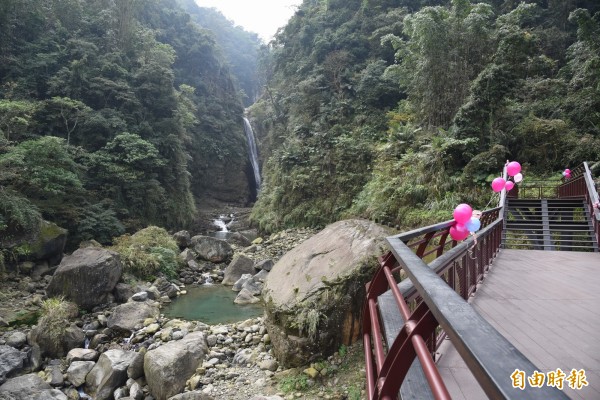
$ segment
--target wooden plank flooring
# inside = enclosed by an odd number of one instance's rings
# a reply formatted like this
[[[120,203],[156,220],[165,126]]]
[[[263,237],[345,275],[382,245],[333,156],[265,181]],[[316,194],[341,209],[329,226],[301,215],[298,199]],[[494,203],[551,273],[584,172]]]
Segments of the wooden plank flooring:
[[[538,367],[539,372],[547,373],[561,368],[568,377],[572,369],[584,369],[589,385],[580,390],[570,389],[566,380],[564,392],[573,399],[600,400],[600,253],[568,252],[532,250],[504,250],[499,253],[484,281],[470,302],[479,313]],[[478,400],[488,399],[448,339],[439,350],[438,366],[453,399]]]

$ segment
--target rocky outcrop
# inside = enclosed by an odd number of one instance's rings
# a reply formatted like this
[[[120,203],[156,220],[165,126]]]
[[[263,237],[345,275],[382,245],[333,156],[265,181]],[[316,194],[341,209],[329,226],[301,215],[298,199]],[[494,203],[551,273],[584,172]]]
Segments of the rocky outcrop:
[[[201,259],[215,263],[220,263],[229,260],[233,255],[233,250],[230,244],[225,241],[207,236],[198,235],[191,238],[191,248]]]
[[[122,274],[122,267],[118,253],[109,250],[92,247],[77,250],[63,259],[53,276],[47,289],[48,296],[62,296],[72,301],[82,308],[89,310],[96,306],[107,302],[109,295],[114,289]]]
[[[248,257],[242,254],[237,253],[234,257],[230,264],[227,267],[224,272],[224,276],[222,284],[227,285],[233,285],[245,274],[250,274],[252,275],[256,272],[254,268],[254,261]]]
[[[314,236],[285,254],[274,266],[266,279],[262,295],[265,303],[266,317],[265,323],[273,345],[274,354],[281,363],[287,366],[305,365],[315,358],[323,358],[333,353],[342,344],[350,344],[359,337],[361,312],[365,294],[365,284],[372,276],[377,266],[376,257],[385,252],[384,239],[389,233],[385,228],[366,220],[345,220],[330,225]]]
[[[144,359],[144,373],[152,394],[157,400],[165,400],[172,396],[182,392],[188,379],[192,376],[207,353],[208,349],[205,336],[203,332],[192,332],[180,340],[170,342],[153,350],[147,352]]]
[[[86,385],[86,392],[96,400],[103,400],[112,399],[114,390],[124,384],[127,380],[127,370],[130,365],[136,356],[135,352],[116,349],[106,351],[101,355],[98,361],[87,375],[85,379]]]
[[[151,301],[144,302],[131,302],[119,305],[114,310],[108,319],[107,324],[108,328],[112,329],[119,333],[128,334],[141,327],[145,319],[150,318],[157,318],[159,315],[159,308],[158,303]]]

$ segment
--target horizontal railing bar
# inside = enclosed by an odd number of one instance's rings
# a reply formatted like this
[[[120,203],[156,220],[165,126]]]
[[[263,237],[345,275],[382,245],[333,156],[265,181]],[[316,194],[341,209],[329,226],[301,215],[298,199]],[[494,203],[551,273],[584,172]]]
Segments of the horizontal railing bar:
[[[388,242],[396,259],[402,266],[417,289],[420,295],[444,330],[486,394],[491,398],[508,398],[533,399],[569,399],[563,392],[553,387],[544,387],[533,390],[522,391],[514,388],[511,384],[510,376],[516,368],[524,372],[528,376],[539,369],[532,363],[450,287],[397,237],[388,237]]]

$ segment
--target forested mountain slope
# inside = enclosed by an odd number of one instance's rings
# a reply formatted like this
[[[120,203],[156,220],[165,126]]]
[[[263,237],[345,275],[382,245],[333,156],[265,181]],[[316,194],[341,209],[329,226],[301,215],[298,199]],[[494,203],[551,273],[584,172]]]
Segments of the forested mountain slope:
[[[168,227],[183,227],[193,219],[196,207],[195,199],[210,196],[242,204],[249,199],[246,146],[242,120],[243,106],[237,89],[212,33],[199,27],[173,0],[5,0],[0,3],[0,233],[4,239],[33,231],[42,217],[69,229],[71,243],[93,238],[105,243],[120,233],[152,224]]]
[[[359,215],[406,227],[447,217],[458,202],[468,202],[483,208],[490,198],[489,182],[508,158],[521,161],[527,174],[551,174],[585,160],[600,160],[600,3],[589,0],[472,1],[364,0],[305,0],[272,45],[271,74],[264,97],[250,109],[253,121],[260,133],[264,163],[264,186],[252,216],[265,230],[294,225],[320,225],[350,215]]]

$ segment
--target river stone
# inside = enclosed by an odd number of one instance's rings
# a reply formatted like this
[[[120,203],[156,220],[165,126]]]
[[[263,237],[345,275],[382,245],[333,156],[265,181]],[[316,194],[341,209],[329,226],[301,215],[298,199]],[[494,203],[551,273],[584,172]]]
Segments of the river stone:
[[[219,263],[229,260],[233,255],[233,249],[230,244],[223,240],[201,235],[198,235],[191,238],[191,246],[195,253],[197,253],[199,258],[215,263]]]
[[[13,347],[4,345],[0,345],[0,384],[4,383],[8,377],[18,373],[22,370],[24,364],[24,360],[27,359],[27,354],[18,350]]]
[[[185,230],[182,230],[173,234],[173,238],[179,247],[180,248],[182,249],[190,246],[191,241],[191,237],[189,232]]]
[[[266,259],[259,262],[255,265],[255,269],[259,270],[270,271],[271,271],[272,267],[273,267],[274,263],[272,259]]]
[[[213,397],[200,391],[191,391],[193,392],[188,392],[179,394],[171,397],[167,400],[213,400]]]
[[[63,259],[48,285],[47,292],[49,296],[57,297],[62,296],[74,302],[82,308],[90,310],[95,306],[105,303],[121,277],[122,267],[119,254],[109,250],[92,247],[79,249]]]
[[[265,325],[271,339],[275,357],[284,367],[297,367],[308,364],[315,359],[328,357],[343,344],[351,344],[359,338],[361,313],[365,294],[365,285],[372,277],[378,266],[377,258],[386,252],[384,238],[390,234],[387,229],[368,220],[353,219],[340,221],[332,224],[288,252],[277,262],[267,277],[262,294],[265,305]]]
[[[69,351],[66,358],[67,363],[69,364],[76,361],[96,361],[99,357],[99,353],[95,350],[91,349],[79,348],[74,348]]]
[[[111,349],[102,354],[98,361],[87,375],[85,389],[86,393],[96,400],[103,400],[112,399],[114,390],[124,385],[127,380],[127,369],[136,357],[136,353],[132,351],[126,351],[118,349]]]
[[[145,377],[151,392],[152,396],[158,400],[166,400],[172,396],[182,392],[185,387],[186,382],[194,373],[208,352],[205,336],[203,332],[191,332],[181,340],[169,342],[157,348],[147,352],[144,359],[144,369]]]
[[[107,322],[107,327],[121,333],[128,334],[143,326],[143,322],[148,318],[158,318],[159,314],[159,308],[157,303],[149,301],[145,302],[131,302],[119,305],[114,309]]]
[[[260,295],[264,285],[263,283],[254,279],[254,276],[253,278],[248,280],[243,284],[242,289],[243,290],[245,289],[253,295]]]
[[[75,361],[70,364],[67,370],[67,378],[73,386],[78,387],[84,384],[86,379],[87,374],[91,371],[95,364],[95,362],[91,361]]]
[[[27,338],[26,334],[22,332],[17,331],[17,332],[12,333],[8,338],[6,342],[7,345],[16,348],[20,348],[24,345],[26,344]]]
[[[247,281],[252,278],[252,275],[250,274],[244,274],[233,284],[232,289],[234,291],[239,292]]]
[[[239,305],[247,304],[251,304],[258,303],[260,300],[251,293],[248,289],[244,288],[238,293],[234,301],[235,304],[241,304]]]
[[[26,374],[9,380],[0,386],[0,399],[15,400],[30,400],[34,399],[47,400],[67,400],[67,397],[60,390],[54,389],[46,382],[36,374]]]
[[[241,278],[243,274],[248,274],[253,275],[255,272],[254,265],[254,261],[248,257],[243,254],[239,253],[234,256],[234,258],[227,267],[224,272],[224,277],[222,283],[224,285],[233,285]]]

